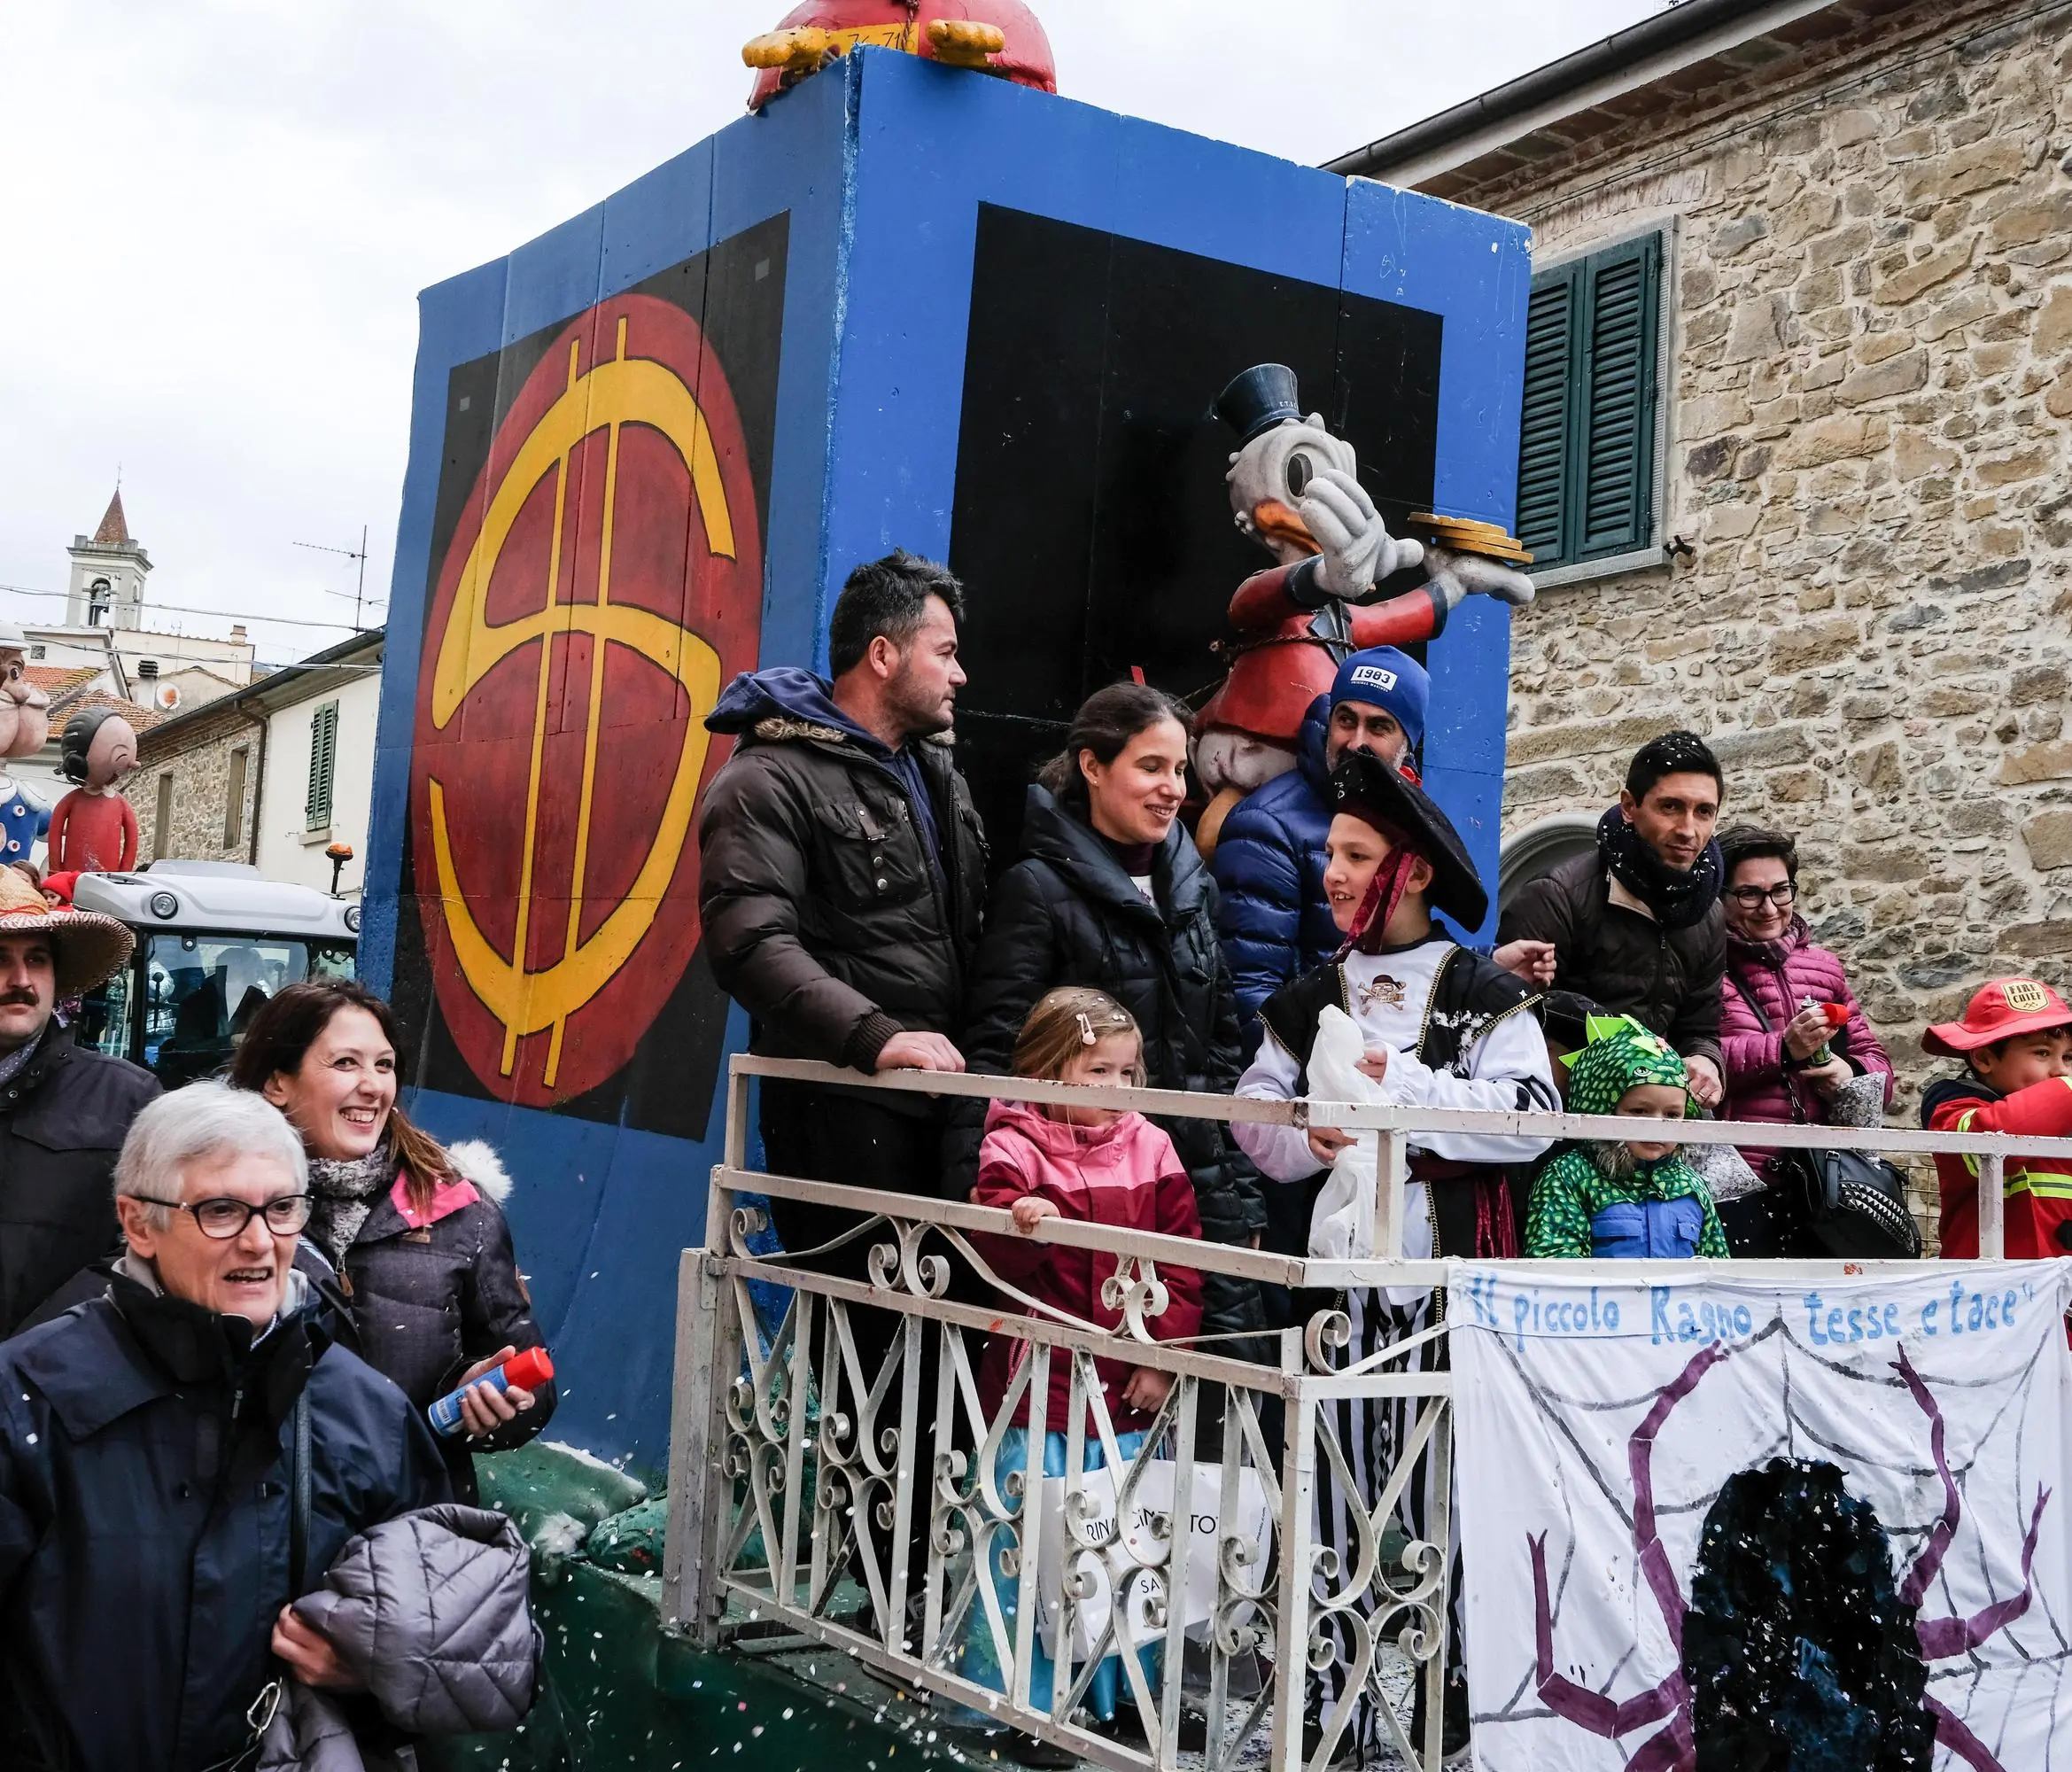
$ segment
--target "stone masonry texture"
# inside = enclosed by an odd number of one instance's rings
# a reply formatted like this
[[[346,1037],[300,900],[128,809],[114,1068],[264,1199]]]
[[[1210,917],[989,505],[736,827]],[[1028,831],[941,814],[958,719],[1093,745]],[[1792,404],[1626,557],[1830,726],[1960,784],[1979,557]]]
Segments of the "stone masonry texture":
[[[1918,1045],[1925,1023],[1952,1017],[1984,978],[2018,971],[2072,986],[2072,736],[2066,730],[2072,532],[2072,8],[1998,4],[1914,8],[1855,21],[1842,6],[1826,35],[1722,92],[1652,96],[1610,134],[1544,148],[1538,166],[1448,196],[1531,222],[1543,263],[1662,224],[1669,231],[1663,312],[1669,330],[1664,534],[1688,539],[1696,558],[1549,589],[1515,621],[1506,832],[1556,812],[1597,811],[1614,798],[1627,756],[1650,734],[1687,725],[1711,737],[1728,773],[1726,815],[1782,826],[1799,841],[1804,909],[1819,938],[1838,950],[1902,1073],[1896,1121],[1914,1121],[1921,1082],[1941,1069]]]
[[[122,783],[138,817],[140,857],[249,862],[260,781],[260,734],[258,728],[233,711],[189,725],[183,721],[165,734],[146,734],[139,743],[139,767]],[[236,843],[224,844],[232,752],[241,748],[247,750],[244,804]],[[170,845],[159,848],[157,819],[160,776],[169,773],[175,778]]]

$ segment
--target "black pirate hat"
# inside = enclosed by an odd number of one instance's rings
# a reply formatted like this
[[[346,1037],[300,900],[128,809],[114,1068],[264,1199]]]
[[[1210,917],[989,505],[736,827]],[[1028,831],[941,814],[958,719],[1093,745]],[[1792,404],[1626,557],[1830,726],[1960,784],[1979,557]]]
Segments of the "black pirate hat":
[[[1330,778],[1331,812],[1361,818],[1393,839],[1398,837],[1426,859],[1433,869],[1433,880],[1424,894],[1426,903],[1470,931],[1479,928],[1488,911],[1488,896],[1462,840],[1446,814],[1417,784],[1369,751],[1357,750],[1347,751]]]
[[[1217,396],[1213,413],[1238,433],[1240,449],[1261,433],[1289,419],[1301,420],[1297,378],[1292,369],[1284,365],[1269,363],[1254,366],[1234,377]]]

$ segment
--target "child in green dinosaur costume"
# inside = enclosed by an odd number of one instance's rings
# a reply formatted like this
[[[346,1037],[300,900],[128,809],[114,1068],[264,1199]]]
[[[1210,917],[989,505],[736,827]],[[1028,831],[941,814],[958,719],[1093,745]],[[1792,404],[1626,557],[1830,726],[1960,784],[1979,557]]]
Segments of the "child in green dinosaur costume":
[[[1575,1144],[1548,1165],[1534,1185],[1529,1205],[1524,1254],[1529,1258],[1629,1257],[1726,1259],[1730,1254],[1710,1192],[1672,1139]],[[1688,1080],[1682,1059],[1665,1042],[1630,1017],[1590,1017],[1587,1045],[1564,1061],[1573,1068],[1566,1104],[1573,1113],[1680,1120],[1688,1113]]]

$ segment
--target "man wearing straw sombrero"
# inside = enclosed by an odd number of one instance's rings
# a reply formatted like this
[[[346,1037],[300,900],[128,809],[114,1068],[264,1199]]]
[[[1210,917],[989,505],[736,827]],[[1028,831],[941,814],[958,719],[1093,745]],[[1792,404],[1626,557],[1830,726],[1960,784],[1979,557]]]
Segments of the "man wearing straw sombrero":
[[[0,1339],[12,1334],[34,1310],[82,1268],[113,1250],[120,1240],[113,1193],[113,1164],[133,1118],[160,1090],[149,1071],[74,1043],[73,1033],[55,1014],[57,1005],[95,989],[121,969],[133,952],[134,936],[121,922],[106,915],[52,905],[18,870],[0,866]]]

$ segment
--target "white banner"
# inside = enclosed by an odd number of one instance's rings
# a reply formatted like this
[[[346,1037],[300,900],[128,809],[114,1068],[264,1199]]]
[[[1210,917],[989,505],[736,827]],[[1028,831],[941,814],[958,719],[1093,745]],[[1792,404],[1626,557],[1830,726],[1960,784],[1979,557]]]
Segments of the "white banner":
[[[1951,1264],[1920,1278],[1790,1286],[1720,1278],[1671,1286],[1599,1284],[1455,1263],[1448,1283],[1470,1691],[1479,1772],[1694,1772],[1763,1764],[2015,1772],[2072,1763],[2072,1408],[2065,1318],[2072,1261]]]

